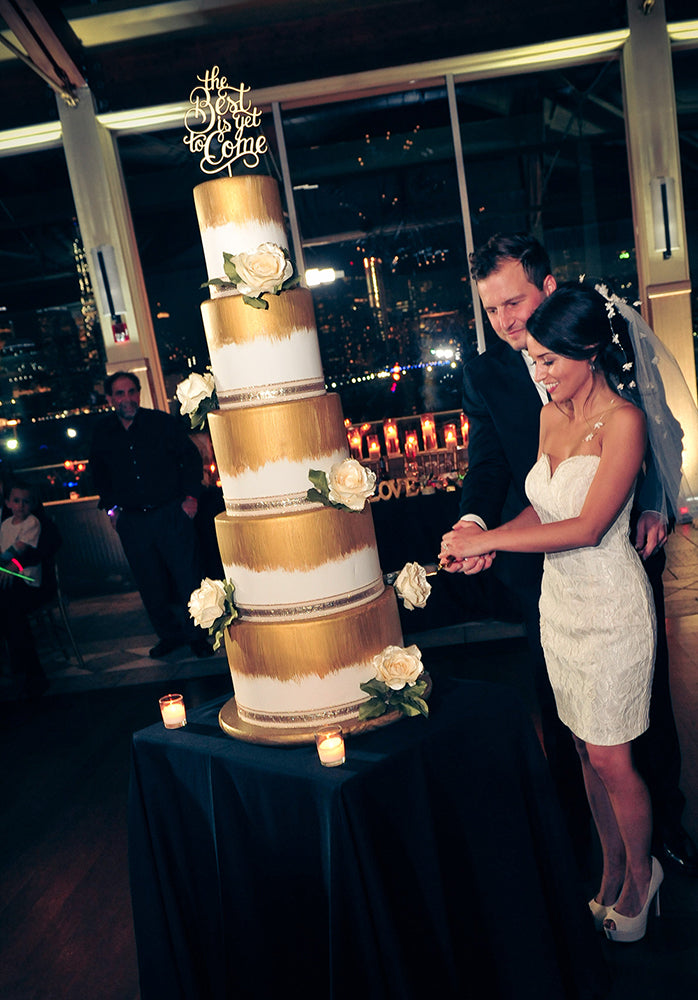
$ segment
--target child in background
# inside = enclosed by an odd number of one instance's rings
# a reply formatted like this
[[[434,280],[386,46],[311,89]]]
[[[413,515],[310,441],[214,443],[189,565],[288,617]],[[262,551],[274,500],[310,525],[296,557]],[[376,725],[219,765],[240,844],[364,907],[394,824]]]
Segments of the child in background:
[[[10,572],[0,572],[0,636],[6,640],[12,673],[23,678],[22,693],[28,696],[38,695],[44,692],[48,684],[37,654],[27,614],[37,607],[40,599],[38,591],[41,581],[41,565],[24,566],[23,557],[37,548],[41,531],[40,521],[32,512],[34,500],[31,488],[23,483],[15,483],[11,488],[6,504],[12,514],[0,524],[0,569]]]

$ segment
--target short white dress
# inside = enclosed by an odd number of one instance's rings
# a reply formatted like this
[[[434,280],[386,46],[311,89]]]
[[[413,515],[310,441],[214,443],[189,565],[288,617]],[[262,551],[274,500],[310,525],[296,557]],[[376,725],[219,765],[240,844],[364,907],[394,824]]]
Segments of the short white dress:
[[[614,745],[629,742],[647,729],[656,639],[655,613],[650,585],[640,559],[628,538],[631,496],[598,545],[545,555],[540,603],[541,641],[560,719],[578,738],[595,745]],[[561,462],[552,475],[548,455],[541,456],[526,478],[526,493],[543,524],[579,515],[601,458],[594,455],[575,455]]]

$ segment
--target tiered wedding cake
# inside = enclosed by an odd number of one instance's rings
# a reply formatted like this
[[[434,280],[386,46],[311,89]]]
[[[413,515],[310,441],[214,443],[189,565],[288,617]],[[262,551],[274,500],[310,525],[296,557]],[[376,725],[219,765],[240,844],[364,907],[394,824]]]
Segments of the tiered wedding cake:
[[[310,292],[302,287],[267,296],[268,309],[252,308],[234,288],[212,286],[211,298],[201,306],[220,408],[209,415],[209,425],[227,509],[216,518],[216,529],[226,578],[234,584],[238,617],[225,639],[239,723],[265,731],[311,730],[323,723],[357,721],[360,704],[368,697],[358,686],[375,675],[373,657],[389,646],[403,645],[394,589],[384,587],[369,506],[358,513],[307,500],[310,470],[329,471],[348,457],[346,433],[339,398],[325,390]],[[254,253],[263,243],[287,247],[277,183],[270,177],[247,175],[211,180],[195,188],[194,195],[209,279],[221,278],[225,254]]]

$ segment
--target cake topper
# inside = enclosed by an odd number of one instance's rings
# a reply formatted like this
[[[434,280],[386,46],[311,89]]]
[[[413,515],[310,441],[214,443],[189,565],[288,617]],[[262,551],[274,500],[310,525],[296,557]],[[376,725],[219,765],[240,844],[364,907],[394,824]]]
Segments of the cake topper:
[[[192,89],[189,98],[191,106],[187,110],[184,117],[186,133],[183,140],[193,153],[201,153],[200,168],[205,174],[212,175],[226,169],[232,177],[232,164],[240,159],[247,168],[255,168],[269,148],[264,134],[246,135],[246,131],[259,128],[261,120],[261,111],[245,98],[251,89],[243,83],[234,86],[229,84],[226,77],[220,75],[219,67],[215,66],[198,77],[199,84]]]

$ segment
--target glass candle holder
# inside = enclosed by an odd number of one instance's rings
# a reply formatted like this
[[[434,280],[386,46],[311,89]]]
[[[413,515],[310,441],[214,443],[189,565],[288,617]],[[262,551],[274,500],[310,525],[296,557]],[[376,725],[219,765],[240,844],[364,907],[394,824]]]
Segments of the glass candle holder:
[[[404,454],[407,459],[415,459],[418,452],[418,442],[417,433],[413,431],[406,434],[404,446]]]
[[[379,460],[381,452],[379,439],[377,435],[368,435],[366,439],[368,450],[368,456],[370,460]]]
[[[433,414],[425,414],[421,416],[421,424],[422,436],[425,452],[437,449],[437,438],[435,424]]]
[[[445,448],[449,451],[455,451],[457,447],[457,431],[455,423],[445,424],[443,428],[444,436],[444,442]]]
[[[464,413],[461,413],[460,419],[462,442],[463,440],[463,445],[467,447],[469,439],[469,423],[467,418]]]
[[[362,437],[359,430],[356,428],[350,428],[347,433],[347,437],[351,455],[353,459],[361,460],[362,456]]]
[[[323,729],[315,734],[315,738],[317,751],[320,761],[323,766],[332,767],[342,765],[345,761],[345,747],[341,727],[337,726],[331,726]]]
[[[399,452],[399,441],[397,425],[393,420],[385,420],[383,427],[387,455],[397,455]]]
[[[160,697],[159,702],[161,712],[165,728],[171,729],[180,728],[186,725],[186,711],[182,694],[171,693]]]

